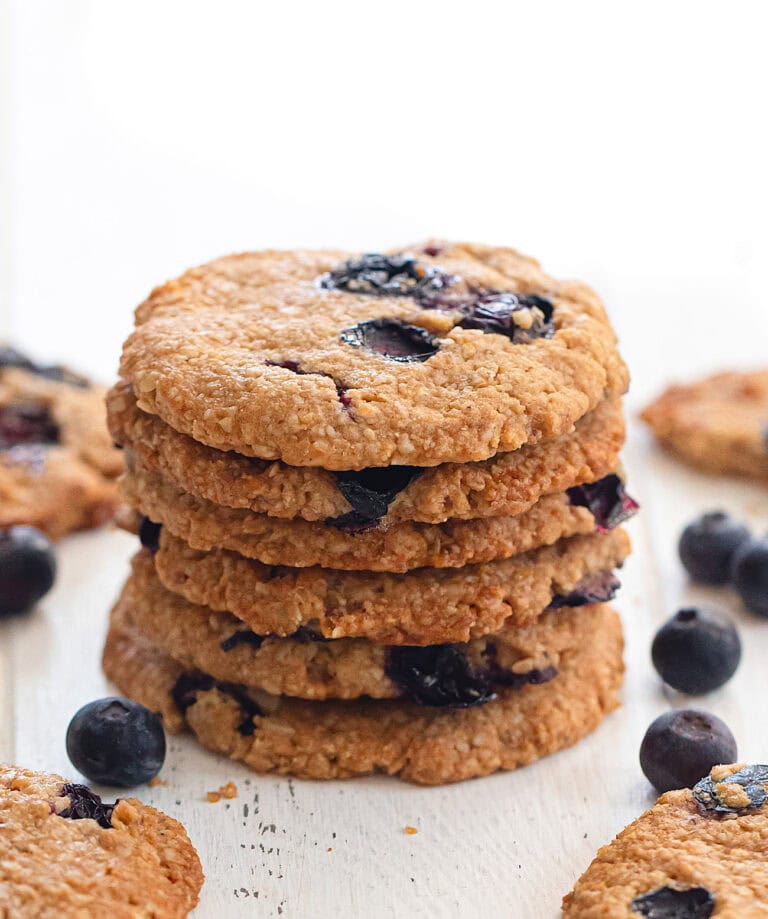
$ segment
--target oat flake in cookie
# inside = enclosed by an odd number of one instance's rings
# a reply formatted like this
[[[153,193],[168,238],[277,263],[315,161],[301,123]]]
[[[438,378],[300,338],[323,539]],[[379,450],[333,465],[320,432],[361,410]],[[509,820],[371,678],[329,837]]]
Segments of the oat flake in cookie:
[[[13,919],[80,919],[84,917],[123,919],[150,917],[177,919],[187,916],[197,903],[203,875],[199,859],[181,823],[131,797],[108,804],[84,785],[69,783],[57,775],[40,773],[0,764],[0,914]]]
[[[694,788],[668,792],[660,797],[655,806],[624,830],[610,845],[603,847],[563,903],[563,914],[570,919],[629,919],[636,917],[699,919],[721,916],[748,919],[768,915],[768,813],[765,802],[768,783],[768,767],[737,764],[716,767]]]
[[[140,410],[158,415],[174,429],[212,447],[296,465],[347,471],[391,464],[418,466],[485,460],[493,454],[567,434],[576,422],[605,399],[625,392],[628,374],[617,352],[615,336],[598,297],[583,284],[557,281],[543,272],[537,262],[513,250],[458,243],[434,247],[411,247],[407,252],[361,257],[339,252],[260,252],[227,257],[192,270],[156,289],[137,311],[137,328],[124,347],[120,375],[133,386]]]

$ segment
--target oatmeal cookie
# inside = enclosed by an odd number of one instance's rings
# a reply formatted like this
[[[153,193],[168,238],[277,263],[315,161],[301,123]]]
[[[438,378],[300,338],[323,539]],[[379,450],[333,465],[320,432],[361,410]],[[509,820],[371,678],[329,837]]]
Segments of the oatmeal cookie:
[[[620,399],[604,402],[577,423],[575,430],[556,439],[530,445],[475,463],[450,463],[428,468],[394,466],[336,473],[316,467],[294,467],[213,449],[173,430],[158,417],[139,410],[131,387],[122,381],[108,394],[108,418],[114,440],[134,453],[137,464],[198,497],[226,507],[243,508],[269,516],[320,521],[353,514],[386,524],[405,520],[424,523],[441,523],[447,520],[497,516],[514,516],[524,512],[543,496],[601,478],[616,468],[624,436],[624,424]]]
[[[746,476],[768,482],[768,370],[752,372],[725,372],[690,384],[672,386],[642,412],[642,418],[651,427],[661,444],[681,459],[706,472]]]
[[[437,525],[402,522],[388,526],[369,526],[359,530],[298,519],[288,521],[252,513],[247,510],[221,507],[187,493],[158,477],[136,467],[122,479],[123,492],[130,505],[197,549],[225,548],[270,565],[301,567],[319,566],[334,569],[403,572],[422,567],[453,567],[505,558],[575,535],[593,533],[599,528],[613,527],[632,512],[617,476],[612,476],[607,490],[596,482],[585,498],[583,489],[543,497],[529,510],[519,516],[450,521]],[[600,508],[590,499],[593,494],[600,496]],[[604,492],[610,506],[605,512]]]
[[[555,678],[562,655],[591,640],[594,624],[593,605],[548,611],[526,628],[507,626],[497,633],[462,644],[438,644],[425,647],[384,645],[358,638],[326,639],[318,632],[304,626],[286,638],[259,635],[234,616],[193,604],[165,588],[156,576],[150,553],[143,550],[133,559],[132,572],[117,604],[127,607],[136,626],[154,645],[187,668],[201,670],[221,681],[239,683],[275,694],[309,699],[406,698],[427,705],[475,705],[488,703],[502,686],[518,687]]]
[[[204,878],[199,859],[181,823],[131,797],[108,805],[86,786],[70,783],[58,776],[0,764],[0,914],[17,919],[79,919],[84,916],[117,919],[160,917],[171,919],[186,917],[196,904]]]
[[[613,842],[603,848],[563,902],[563,915],[573,919],[629,919],[633,917],[684,917],[690,919],[763,917],[768,913],[768,863],[765,856],[768,845],[768,813],[765,805],[768,789],[768,766],[715,766],[710,775],[691,789],[671,791],[661,796],[655,806],[624,830]]]
[[[491,774],[500,769],[513,769],[571,745],[596,729],[607,713],[616,708],[623,673],[621,625],[617,615],[607,606],[596,607],[592,640],[562,656],[557,678],[543,684],[500,690],[497,700],[472,708],[431,709],[410,702],[369,700],[316,702],[292,699],[249,690],[237,684],[222,683],[199,671],[188,671],[161,652],[136,628],[127,609],[118,607],[113,613],[103,660],[106,674],[122,691],[163,716],[168,731],[192,730],[204,746],[242,762],[258,772],[284,774],[316,779],[344,778],[382,772],[414,782],[435,785]]]
[[[531,624],[551,603],[575,603],[578,596],[596,602],[612,582],[603,575],[623,563],[631,548],[625,530],[576,537],[508,559],[454,569],[421,569],[405,574],[336,571],[317,567],[301,569],[268,566],[226,550],[196,551],[163,527],[154,559],[157,574],[165,586],[195,604],[231,613],[257,634],[289,635],[304,626],[328,638],[357,637],[388,644],[430,644],[465,641],[495,632],[507,625],[519,627]]]
[[[604,308],[597,295],[582,283],[558,281],[543,272],[537,262],[510,249],[458,243],[414,248],[407,254],[352,256],[338,252],[258,252],[225,257],[192,270],[154,290],[136,312],[137,328],[124,345],[120,375],[134,387],[140,410],[160,416],[171,427],[211,447],[300,466],[344,470],[393,465],[429,466],[485,460],[494,454],[567,434],[578,420],[606,399],[623,394],[629,379]]]

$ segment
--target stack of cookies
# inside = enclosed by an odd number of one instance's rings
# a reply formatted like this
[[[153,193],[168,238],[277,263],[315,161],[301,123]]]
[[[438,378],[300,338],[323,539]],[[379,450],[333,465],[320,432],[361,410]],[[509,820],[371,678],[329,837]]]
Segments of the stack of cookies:
[[[107,398],[110,430],[127,458],[123,487],[142,545],[112,616],[104,657],[105,671],[123,692],[162,714],[168,731],[191,729],[205,746],[264,771],[325,779],[381,772],[432,785],[514,768],[578,741],[615,707],[622,674],[622,634],[618,616],[606,605],[619,585],[613,573],[630,551],[621,523],[636,507],[623,488],[618,456],[624,436],[621,400],[629,379],[603,306],[589,287],[550,278],[535,261],[510,249],[430,241],[393,254],[353,257],[336,251],[262,252],[227,257],[188,272],[154,291],[136,312],[136,329],[124,346],[120,381]]]

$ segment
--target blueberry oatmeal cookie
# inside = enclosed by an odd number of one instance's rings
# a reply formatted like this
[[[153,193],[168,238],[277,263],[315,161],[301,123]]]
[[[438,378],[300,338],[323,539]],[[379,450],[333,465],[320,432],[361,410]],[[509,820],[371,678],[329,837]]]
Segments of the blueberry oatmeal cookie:
[[[470,707],[433,708],[411,702],[368,700],[314,702],[272,695],[214,679],[210,674],[188,669],[161,651],[135,626],[128,607],[118,604],[113,613],[103,659],[105,672],[121,691],[162,715],[167,731],[192,730],[204,746],[248,765],[254,770],[317,779],[345,778],[379,772],[394,775],[415,783],[435,785],[487,775],[499,770],[517,768],[573,744],[597,728],[605,716],[616,707],[623,672],[621,623],[608,606],[594,607],[593,637],[560,657],[557,676],[546,682],[499,690],[496,699]]]
[[[554,439],[497,455],[479,463],[449,463],[434,467],[393,466],[350,472],[333,472],[317,467],[294,467],[275,461],[261,460],[211,448],[175,431],[156,416],[140,411],[131,386],[121,381],[108,394],[108,416],[113,439],[134,453],[137,464],[196,496],[222,506],[247,509],[270,516],[318,521],[351,517],[383,524],[404,521],[437,524],[447,520],[520,515],[541,497],[602,478],[617,468],[619,452],[624,440],[624,422],[620,399],[605,401],[578,422],[573,431]]]
[[[555,678],[561,656],[590,640],[595,618],[592,604],[567,608],[568,597],[558,596],[553,608],[525,627],[510,624],[488,636],[465,643],[443,643],[424,646],[380,644],[358,638],[327,639],[312,627],[303,626],[284,638],[258,634],[233,615],[193,604],[165,588],[157,578],[150,554],[143,551],[134,558],[132,573],[118,602],[129,609],[134,624],[159,649],[191,669],[201,670],[221,681],[242,684],[274,694],[311,699],[410,698],[425,704],[478,704],[493,697],[498,687],[518,687]],[[583,595],[572,602],[612,598],[616,588],[616,580],[609,579],[602,597]]]
[[[725,372],[685,385],[671,386],[642,412],[642,418],[651,428],[661,444],[681,459],[706,472],[747,476],[764,482],[768,480],[768,370],[749,372]]]
[[[160,917],[175,919],[187,916],[197,903],[203,875],[199,859],[181,823],[131,797],[108,804],[86,786],[70,783],[58,776],[0,764],[0,914],[15,919],[79,919],[83,917],[125,919]]]
[[[609,601],[617,583],[610,571],[621,566],[631,548],[625,530],[572,538],[504,560],[453,569],[421,569],[405,574],[336,571],[317,567],[301,569],[268,566],[226,550],[199,551],[191,548],[165,528],[161,530],[153,559],[160,582],[193,604],[233,614],[255,633],[285,636],[305,627],[327,638],[357,637],[390,644],[428,644],[468,641],[510,626],[528,626],[551,604],[574,605],[578,602]]]
[[[39,366],[13,349],[0,346],[0,528],[21,524],[33,525],[55,539],[73,531],[100,525],[113,516],[117,503],[115,481],[122,468],[121,453],[113,446],[105,424],[104,391],[65,368]]]
[[[563,903],[563,915],[577,919],[619,919],[637,917],[680,917],[684,919],[707,919],[714,917],[747,919],[768,915],[768,815],[765,804],[768,793],[768,766],[736,764],[716,767],[693,788],[667,792],[658,799],[656,805],[623,831],[610,845],[603,847]]]
[[[509,249],[458,243],[423,247],[387,255],[352,256],[338,252],[259,252],[226,257],[190,271],[153,291],[136,312],[137,327],[124,346],[120,376],[133,386],[139,409],[159,416],[174,429],[212,447],[298,466],[320,466],[334,471],[393,465],[427,466],[475,461],[572,432],[575,423],[607,398],[620,396],[627,388],[627,371],[617,352],[615,336],[599,298],[584,284],[558,281],[543,272],[536,261]]]
[[[318,566],[335,569],[403,572],[422,567],[456,567],[509,557],[570,536],[611,529],[633,514],[637,505],[627,496],[618,475],[612,475],[589,486],[578,486],[565,493],[546,496],[518,517],[480,518],[473,520],[451,520],[438,525],[403,522],[384,527],[371,524],[346,526],[297,519],[288,521],[240,509],[226,508],[188,494],[160,477],[135,467],[122,481],[123,492],[130,505],[197,549],[225,548],[269,565],[301,567]]]

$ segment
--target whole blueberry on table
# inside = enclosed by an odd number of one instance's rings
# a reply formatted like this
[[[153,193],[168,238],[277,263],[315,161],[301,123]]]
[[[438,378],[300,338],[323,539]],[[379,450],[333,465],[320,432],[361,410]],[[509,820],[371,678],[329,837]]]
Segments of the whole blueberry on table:
[[[678,691],[693,695],[710,692],[726,683],[736,671],[741,657],[741,642],[735,626],[724,616],[714,611],[696,608],[686,608],[680,610],[659,629],[652,644],[652,660],[657,671],[665,682]]]
[[[90,780],[101,784],[128,787],[147,782],[159,772],[164,762],[166,751],[166,741],[160,717],[139,704],[125,698],[107,697],[87,704],[80,709],[71,720],[66,734],[66,745],[68,756],[75,767]]]
[[[745,605],[749,610],[760,615],[768,617],[768,537],[751,539],[740,547],[733,559],[731,575],[733,584]]]
[[[691,709],[677,709],[663,714],[650,725],[643,739],[640,749],[640,765],[645,775],[658,792],[662,793],[674,789],[692,787],[716,765],[731,763],[737,761],[737,747],[735,739],[726,724],[710,713]]]
[[[732,561],[735,553],[750,537],[749,529],[743,524],[727,513],[719,511],[704,514],[690,523],[682,532],[678,545],[679,555],[683,565],[693,580],[710,584],[726,584],[730,579]]]
[[[56,573],[56,560],[53,544],[42,532],[28,526],[15,526],[0,532],[0,615],[7,615],[26,611],[36,604],[53,586]]]

